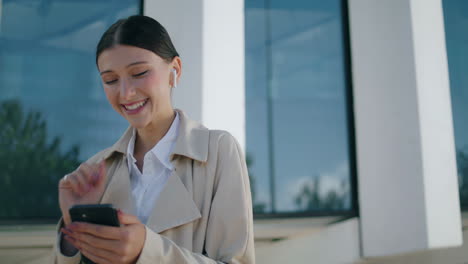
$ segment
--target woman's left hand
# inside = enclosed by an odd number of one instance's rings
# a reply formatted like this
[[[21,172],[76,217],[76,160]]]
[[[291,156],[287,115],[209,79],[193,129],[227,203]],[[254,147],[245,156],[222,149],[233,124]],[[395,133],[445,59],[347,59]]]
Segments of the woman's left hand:
[[[62,232],[66,235],[63,237],[81,251],[81,253],[94,262],[100,264],[127,264],[136,262],[142,250],[146,236],[146,231],[145,226],[140,222],[136,216],[126,214],[119,210],[118,213],[121,227],[115,227],[79,222],[73,223],[66,228],[62,228]]]

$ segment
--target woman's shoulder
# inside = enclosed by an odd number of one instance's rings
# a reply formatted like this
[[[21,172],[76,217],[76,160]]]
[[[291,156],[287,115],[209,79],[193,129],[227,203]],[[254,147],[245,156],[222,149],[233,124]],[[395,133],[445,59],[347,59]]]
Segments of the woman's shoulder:
[[[183,129],[179,132],[186,134],[185,137],[190,138],[205,139],[200,141],[204,143],[197,145],[203,148],[207,135],[208,133],[208,142],[211,150],[212,147],[222,147],[238,144],[234,136],[229,132],[225,130],[215,129],[211,129],[207,127],[202,123],[190,118],[187,113],[180,109],[176,109],[180,116]],[[187,140],[188,143],[191,140]]]
[[[209,129],[209,138],[210,144],[215,144],[219,147],[225,148],[226,147],[237,145],[239,144],[236,138],[229,132],[225,130],[211,129]]]
[[[110,155],[112,151],[112,147],[108,147],[98,152],[89,158],[88,159],[86,162],[88,164],[95,164],[99,163],[104,159],[108,158]]]
[[[218,160],[221,158],[228,158],[234,156],[243,156],[242,148],[241,148],[239,143],[237,139],[229,132],[225,130],[210,129],[209,132],[210,136],[209,137],[209,156],[216,156]],[[217,153],[214,155],[212,154]]]

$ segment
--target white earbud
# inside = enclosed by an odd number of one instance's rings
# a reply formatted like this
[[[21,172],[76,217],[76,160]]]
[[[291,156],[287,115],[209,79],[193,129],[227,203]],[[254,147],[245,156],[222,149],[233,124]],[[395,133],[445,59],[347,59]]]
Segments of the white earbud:
[[[176,69],[172,69],[173,77],[173,87],[171,88],[176,88],[177,86],[177,71]]]

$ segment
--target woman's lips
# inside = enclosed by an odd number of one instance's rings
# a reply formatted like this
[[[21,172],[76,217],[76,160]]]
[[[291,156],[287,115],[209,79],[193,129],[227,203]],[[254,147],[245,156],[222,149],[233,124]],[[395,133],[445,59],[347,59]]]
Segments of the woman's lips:
[[[140,112],[144,107],[148,101],[148,97],[147,99],[142,100],[128,104],[121,104],[124,109],[126,113],[131,114],[136,114]]]

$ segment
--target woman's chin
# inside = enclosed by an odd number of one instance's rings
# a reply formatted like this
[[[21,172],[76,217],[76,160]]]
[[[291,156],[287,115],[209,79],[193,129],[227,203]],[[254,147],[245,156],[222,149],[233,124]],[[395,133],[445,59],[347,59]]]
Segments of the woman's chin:
[[[143,120],[129,120],[127,119],[128,123],[129,121],[130,126],[131,126],[136,129],[141,129],[145,128],[148,124],[150,122],[147,122]]]

